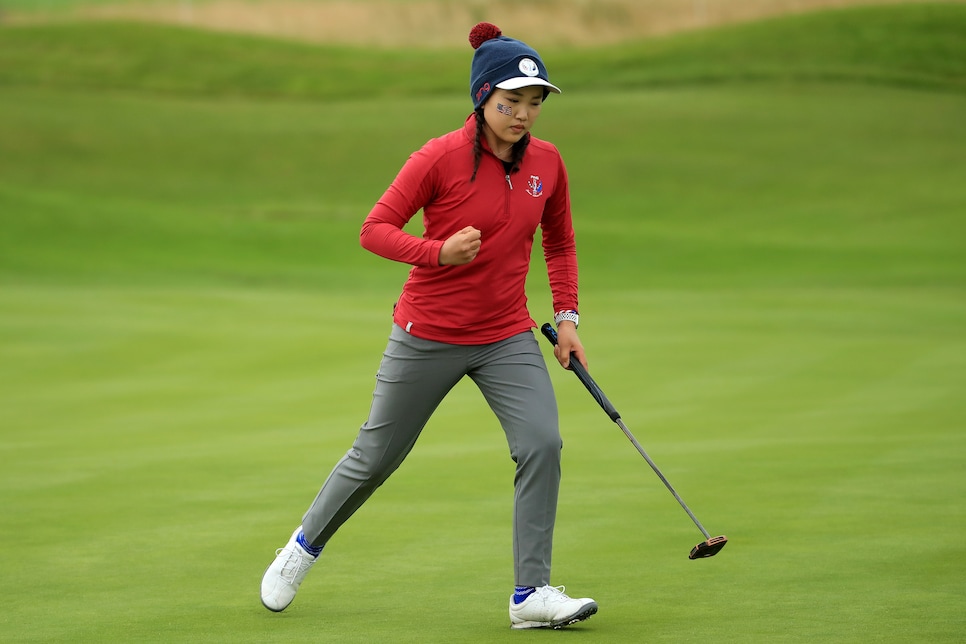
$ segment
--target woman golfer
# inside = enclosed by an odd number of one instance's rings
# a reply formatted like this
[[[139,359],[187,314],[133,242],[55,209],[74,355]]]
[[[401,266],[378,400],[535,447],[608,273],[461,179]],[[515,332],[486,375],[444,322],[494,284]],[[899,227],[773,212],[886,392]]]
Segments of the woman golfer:
[[[522,42],[503,36],[495,25],[480,22],[469,34],[474,49],[469,90],[475,109],[461,128],[428,142],[410,158],[362,224],[361,245],[377,255],[413,266],[394,309],[392,331],[378,372],[369,416],[348,453],[337,463],[295,531],[265,573],[261,585],[261,602],[272,611],[284,611],[334,533],[402,463],[435,409],[459,380],[468,375],[477,385],[502,426],[516,467],[513,521],[514,591],[509,603],[511,628],[560,628],[588,618],[599,609],[591,598],[570,599],[560,587],[550,587],[552,544],[560,478],[561,441],[555,397],[527,307],[525,285],[535,231],[541,228],[558,333],[557,360],[566,368],[571,358],[587,364],[577,333],[578,273],[566,168],[556,147],[530,134],[548,93],[561,91],[549,82],[546,67],[536,51]],[[421,239],[404,232],[403,227],[422,208],[425,231]]]

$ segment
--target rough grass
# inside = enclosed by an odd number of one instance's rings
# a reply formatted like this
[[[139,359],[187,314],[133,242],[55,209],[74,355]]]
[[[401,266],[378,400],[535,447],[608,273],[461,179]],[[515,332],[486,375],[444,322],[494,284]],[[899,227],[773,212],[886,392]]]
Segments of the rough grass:
[[[107,23],[92,25],[71,24],[22,27],[0,30],[0,85],[73,87],[203,96],[250,96],[334,100],[411,95],[448,95],[466,85],[467,56],[444,56],[418,49],[395,52],[328,47],[152,25]],[[966,5],[916,5],[872,9],[862,8],[776,19],[762,23],[577,52],[548,50],[552,76],[569,93],[678,84],[809,81],[888,84],[961,92],[966,88]]]

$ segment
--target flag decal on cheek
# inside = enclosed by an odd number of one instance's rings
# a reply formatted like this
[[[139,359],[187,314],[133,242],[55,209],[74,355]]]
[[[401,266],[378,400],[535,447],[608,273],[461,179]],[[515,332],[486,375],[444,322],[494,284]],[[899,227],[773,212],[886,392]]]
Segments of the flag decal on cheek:
[[[508,116],[512,116],[513,112],[512,107],[498,103],[497,102],[496,108],[499,113]]]

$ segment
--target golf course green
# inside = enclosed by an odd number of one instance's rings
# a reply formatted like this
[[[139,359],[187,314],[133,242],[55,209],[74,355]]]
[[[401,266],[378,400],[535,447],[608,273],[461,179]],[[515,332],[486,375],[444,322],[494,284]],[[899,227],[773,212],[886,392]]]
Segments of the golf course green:
[[[686,558],[702,535],[618,428],[542,342],[557,392],[565,447],[552,582],[601,605],[595,617],[562,632],[511,632],[505,607],[513,585],[510,522],[514,471],[502,431],[473,382],[462,381],[437,411],[408,460],[330,543],[290,609],[275,615],[259,605],[258,581],[366,416],[393,305],[409,269],[365,252],[357,242],[360,223],[414,149],[461,124],[472,107],[467,89],[471,50],[457,33],[453,51],[353,49],[147,24],[74,22],[0,26],[0,459],[0,642],[499,642],[562,639],[572,642],[963,642],[966,620],[966,4],[919,4],[813,13],[592,49],[539,49],[563,94],[550,96],[533,134],[559,146],[569,170],[581,273],[581,335],[593,375],[647,451],[712,535],[727,534],[729,545],[712,559]],[[538,324],[552,318],[545,268],[535,245],[528,300]]]

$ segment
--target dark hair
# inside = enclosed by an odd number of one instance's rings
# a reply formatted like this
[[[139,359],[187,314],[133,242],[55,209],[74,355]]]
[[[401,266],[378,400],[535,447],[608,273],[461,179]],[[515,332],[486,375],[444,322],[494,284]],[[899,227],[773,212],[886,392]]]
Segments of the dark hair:
[[[474,157],[474,168],[470,181],[474,182],[481,162],[483,151],[482,142],[484,138],[484,128],[485,124],[484,109],[482,106],[474,111],[476,122],[476,133],[474,141],[473,153]],[[530,136],[528,132],[527,135],[521,138],[518,142],[514,144],[512,150],[513,154],[511,159],[512,165],[511,172],[518,172],[530,140]]]

